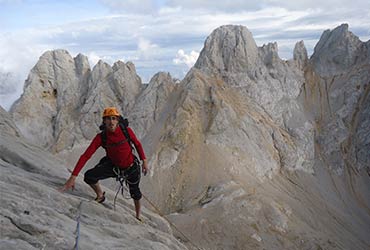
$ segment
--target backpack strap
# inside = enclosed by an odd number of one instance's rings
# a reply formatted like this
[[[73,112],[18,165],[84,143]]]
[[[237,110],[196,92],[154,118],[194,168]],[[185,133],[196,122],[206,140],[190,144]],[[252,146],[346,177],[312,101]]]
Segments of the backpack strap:
[[[131,140],[127,127],[128,129],[128,120],[123,118],[121,115],[119,118],[119,125],[123,133],[128,141],[129,144],[132,152],[133,152],[134,148],[133,149],[132,140]]]
[[[124,119],[121,115],[119,118],[119,123],[120,127],[128,142],[130,146],[132,155],[134,156],[134,162],[139,166],[141,166],[140,163],[138,156],[138,153],[136,149],[133,145],[133,143],[130,137],[130,135],[128,131],[129,123],[127,118]]]
[[[105,129],[100,133],[101,137],[101,144],[104,149],[106,149],[107,145],[106,146],[107,138],[106,131]]]

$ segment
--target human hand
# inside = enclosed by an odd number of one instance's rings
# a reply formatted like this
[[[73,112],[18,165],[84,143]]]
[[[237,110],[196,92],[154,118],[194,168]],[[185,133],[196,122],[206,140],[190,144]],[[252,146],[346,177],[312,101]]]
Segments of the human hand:
[[[75,184],[75,182],[76,176],[71,175],[71,176],[67,181],[62,188],[59,189],[60,192],[63,192],[71,188],[73,190],[74,190]]]
[[[146,160],[144,160],[143,163],[142,167],[142,171],[144,175],[145,177],[146,175],[149,171],[148,165]]]

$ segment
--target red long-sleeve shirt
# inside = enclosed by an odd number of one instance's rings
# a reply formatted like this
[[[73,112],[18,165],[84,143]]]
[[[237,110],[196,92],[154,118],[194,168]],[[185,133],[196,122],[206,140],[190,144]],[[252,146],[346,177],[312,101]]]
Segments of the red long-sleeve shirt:
[[[107,156],[113,163],[115,165],[121,168],[127,168],[133,163],[134,159],[129,143],[126,141],[121,144],[119,143],[127,139],[118,125],[114,132],[106,131],[107,139],[106,143],[107,147],[105,148]],[[77,176],[86,163],[100,146],[102,146],[101,134],[99,132],[95,137],[89,146],[86,150],[80,157],[71,175]],[[127,129],[130,137],[138,153],[141,160],[145,160],[146,158],[143,148],[140,142],[137,138],[132,129],[128,127]],[[110,147],[107,145],[116,145]]]

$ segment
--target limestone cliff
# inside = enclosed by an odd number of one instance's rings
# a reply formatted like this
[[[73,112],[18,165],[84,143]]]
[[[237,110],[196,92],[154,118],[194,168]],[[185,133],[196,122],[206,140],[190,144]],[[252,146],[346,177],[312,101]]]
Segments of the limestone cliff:
[[[344,24],[331,31],[327,30],[323,33],[310,60],[305,73],[306,79],[305,90],[302,94],[308,110],[314,118],[317,131],[317,140],[320,147],[319,153],[331,170],[341,173],[350,169],[355,172],[369,166],[370,152],[368,147],[370,140],[368,126],[370,122],[369,114],[370,110],[370,100],[369,96],[370,84],[370,47],[348,30],[348,25]]]

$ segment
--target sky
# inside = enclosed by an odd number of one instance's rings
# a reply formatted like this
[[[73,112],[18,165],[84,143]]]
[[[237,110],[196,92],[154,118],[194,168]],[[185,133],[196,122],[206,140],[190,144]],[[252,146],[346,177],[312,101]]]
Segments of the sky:
[[[280,58],[290,59],[296,42],[303,40],[310,56],[324,29],[333,29],[343,23],[349,23],[349,29],[363,41],[370,40],[370,0],[328,0],[324,1],[314,0],[287,0],[283,1],[271,0],[228,1],[222,0],[100,0],[0,0],[0,105],[8,110],[11,105],[22,93],[25,79],[42,54],[47,50],[66,49],[73,57],[80,53],[88,56],[91,68],[100,60],[112,64],[119,60],[126,62],[130,61],[134,63],[138,74],[144,83],[148,82],[154,74],[160,71],[170,72],[172,76],[181,80],[196,61],[207,37],[213,30],[222,25],[233,24],[246,26],[251,32],[258,46],[277,41]]]

